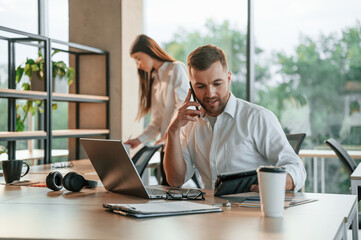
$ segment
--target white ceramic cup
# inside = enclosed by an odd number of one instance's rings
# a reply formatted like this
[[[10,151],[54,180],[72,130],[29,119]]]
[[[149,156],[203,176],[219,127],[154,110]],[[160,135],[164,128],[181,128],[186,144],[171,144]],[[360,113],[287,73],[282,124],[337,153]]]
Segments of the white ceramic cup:
[[[267,166],[262,166],[257,169],[258,180],[260,195],[262,216],[271,217],[282,217],[284,209],[285,192],[286,178],[286,173],[285,169],[281,167]]]

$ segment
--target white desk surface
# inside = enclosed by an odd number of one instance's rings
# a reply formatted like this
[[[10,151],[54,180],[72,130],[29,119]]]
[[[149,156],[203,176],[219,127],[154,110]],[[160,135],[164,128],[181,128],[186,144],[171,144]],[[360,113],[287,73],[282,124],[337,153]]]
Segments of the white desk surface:
[[[361,164],[358,164],[358,165],[354,171],[351,175],[351,180],[361,180]]]
[[[337,157],[337,156],[333,150],[326,150],[308,149],[301,149],[299,153],[299,156],[302,157],[328,157],[332,158],[333,157]],[[361,151],[347,150],[349,151],[347,151],[350,156],[355,159],[361,159]]]
[[[260,208],[250,208],[238,207],[224,208],[224,212],[218,213],[201,214],[144,219],[136,219],[118,215],[104,211],[102,207],[102,203],[125,203],[148,202],[146,200],[105,191],[101,186],[96,189],[84,189],[78,193],[63,191],[54,192],[46,188],[9,186],[0,185],[0,238],[35,239],[152,239],[160,240],[211,239],[278,239],[329,239],[340,238],[345,229],[345,222],[350,220],[351,213],[357,205],[356,196],[351,195],[299,193],[295,195],[318,199],[318,201],[286,209],[282,218],[266,218],[261,216]],[[63,172],[74,171],[84,174],[86,178],[91,179],[97,178],[87,160],[75,161],[75,167],[61,171]],[[35,180],[44,180],[48,172],[52,170],[49,165],[31,167],[31,173],[25,177]],[[211,190],[206,193],[206,201],[200,203],[209,204],[226,202],[221,198],[213,197]]]

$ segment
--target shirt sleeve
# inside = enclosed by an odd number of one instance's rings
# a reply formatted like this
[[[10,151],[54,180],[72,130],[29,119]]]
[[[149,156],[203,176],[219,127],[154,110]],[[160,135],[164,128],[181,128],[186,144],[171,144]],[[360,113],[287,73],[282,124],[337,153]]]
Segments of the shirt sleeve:
[[[151,117],[150,115],[151,120],[150,124],[145,129],[140,136],[137,137],[140,142],[143,143],[149,141],[153,139],[158,135],[160,134],[160,128],[162,121],[163,113],[161,113],[160,109],[156,104],[152,104],[151,111],[150,109]],[[154,94],[152,94],[152,103],[156,102]]]
[[[173,69],[172,79],[170,80],[174,82],[174,87],[175,105],[175,109],[178,109],[183,103],[187,95],[189,88],[189,79],[187,73],[186,68],[184,64],[179,62],[180,63],[176,63]]]
[[[304,186],[306,178],[306,171],[304,167],[303,163],[301,159],[295,152],[292,147],[289,143],[277,118],[271,111],[265,109],[264,111],[261,111],[257,118],[252,120],[254,124],[253,129],[254,143],[255,141],[257,149],[267,160],[271,165],[276,166],[283,166],[293,179],[295,192],[299,190]]]
[[[186,136],[190,134],[187,134],[188,130],[186,126],[181,129],[181,134],[180,139],[182,150],[183,158],[185,162],[186,166],[186,172],[184,180],[184,183],[191,179],[195,171],[195,167],[192,161],[189,149],[189,137]]]

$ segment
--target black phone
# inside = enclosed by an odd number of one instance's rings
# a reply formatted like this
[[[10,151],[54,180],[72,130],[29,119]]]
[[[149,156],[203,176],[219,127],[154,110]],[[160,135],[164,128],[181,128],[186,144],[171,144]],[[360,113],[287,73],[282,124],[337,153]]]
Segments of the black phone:
[[[189,81],[190,86],[191,90],[191,92],[193,99],[195,102],[199,102],[197,99],[192,86],[191,82]],[[195,106],[196,110],[199,110],[198,106]],[[200,118],[200,115],[198,115],[198,118]]]

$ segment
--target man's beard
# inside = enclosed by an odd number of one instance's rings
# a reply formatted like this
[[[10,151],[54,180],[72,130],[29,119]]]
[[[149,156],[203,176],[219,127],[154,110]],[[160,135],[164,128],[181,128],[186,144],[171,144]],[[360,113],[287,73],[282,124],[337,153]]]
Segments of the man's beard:
[[[228,101],[230,94],[227,94],[226,96],[221,99],[217,97],[218,98],[207,98],[202,100],[204,101],[200,102],[201,105],[208,115],[218,115],[222,113]],[[216,99],[219,103],[220,104],[216,107],[210,106],[212,107],[208,107],[203,103],[205,102],[211,99],[215,100]]]

